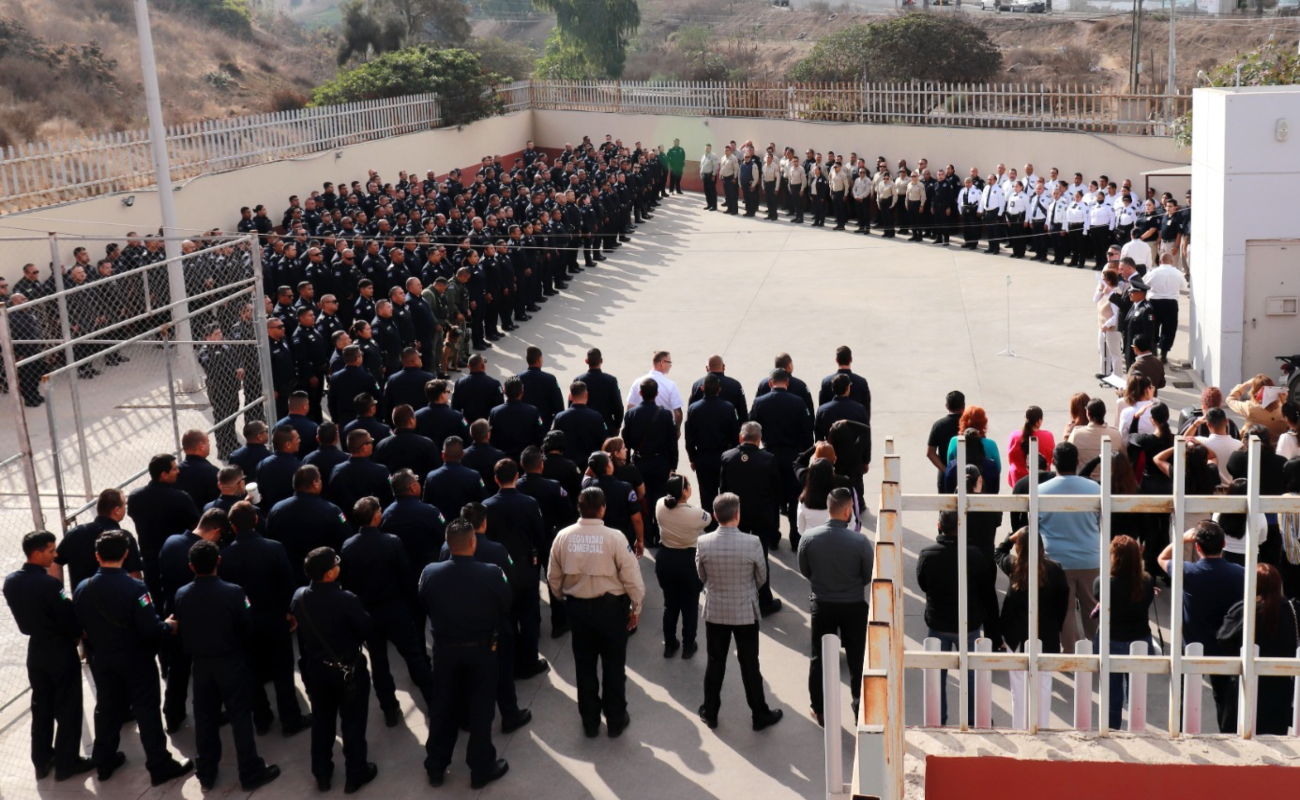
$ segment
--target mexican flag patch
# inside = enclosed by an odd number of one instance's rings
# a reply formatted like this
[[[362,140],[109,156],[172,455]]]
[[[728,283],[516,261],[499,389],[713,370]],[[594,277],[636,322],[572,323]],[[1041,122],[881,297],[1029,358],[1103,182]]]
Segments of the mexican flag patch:
[[[70,600],[64,588],[60,588],[59,595],[61,599],[66,601]]]
[[[245,609],[249,609],[251,607],[248,599],[245,595],[244,600]]]
[[[138,603],[142,608],[151,606],[152,602],[150,594],[146,592],[138,598]]]

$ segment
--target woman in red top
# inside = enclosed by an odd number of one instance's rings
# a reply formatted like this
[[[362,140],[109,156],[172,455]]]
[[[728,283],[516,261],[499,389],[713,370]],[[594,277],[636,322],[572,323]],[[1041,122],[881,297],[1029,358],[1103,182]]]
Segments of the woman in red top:
[[[1008,482],[1013,488],[1020,479],[1028,475],[1027,459],[1029,451],[1030,439],[1036,437],[1038,441],[1038,454],[1046,460],[1046,468],[1051,469],[1053,450],[1055,443],[1052,433],[1042,429],[1043,415],[1042,409],[1036,406],[1030,406],[1025,413],[1025,422],[1021,430],[1016,431],[1011,435],[1008,445],[1008,458],[1010,465],[1008,472]]]

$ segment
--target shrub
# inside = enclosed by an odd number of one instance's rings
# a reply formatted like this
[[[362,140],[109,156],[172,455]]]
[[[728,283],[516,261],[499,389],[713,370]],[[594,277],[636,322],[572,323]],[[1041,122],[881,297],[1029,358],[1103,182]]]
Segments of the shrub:
[[[269,106],[271,111],[278,112],[301,109],[307,106],[309,99],[304,95],[286,88],[275,89],[269,99]]]
[[[982,28],[956,15],[911,13],[870,23],[847,25],[821,38],[809,54],[791,68],[790,77],[797,81],[835,81],[850,82],[860,80],[865,72],[870,81],[936,81],[977,83],[989,80],[1001,67],[1001,54]],[[934,42],[943,42],[943,47],[935,47]]]
[[[435,49],[426,45],[416,46],[385,54],[367,63],[341,73],[314,91],[311,104],[317,106],[432,92],[438,93],[444,124],[453,125],[469,122],[500,112],[500,103],[493,89],[500,82],[500,76],[483,69],[477,55],[460,48]]]

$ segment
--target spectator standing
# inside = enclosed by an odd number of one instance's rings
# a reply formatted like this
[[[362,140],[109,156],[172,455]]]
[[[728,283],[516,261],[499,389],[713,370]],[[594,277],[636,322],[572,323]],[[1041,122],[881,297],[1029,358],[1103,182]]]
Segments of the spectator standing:
[[[698,651],[697,632],[700,594],[703,588],[695,568],[696,542],[711,521],[711,514],[687,503],[692,497],[692,486],[684,475],[673,475],[667,480],[665,496],[659,499],[655,509],[661,536],[661,546],[656,559],[655,572],[664,596],[663,626],[665,659],[672,657],[680,647],[683,659],[689,659]],[[677,623],[679,615],[682,623],[681,641],[677,636]]]
[[[1008,537],[995,549],[994,562],[1009,579],[1009,587],[1001,608],[1000,627],[1006,647],[1014,652],[1024,652],[1029,638],[1029,612],[1030,564],[1028,552],[1028,529],[1021,527]],[[1038,629],[1034,634],[1040,642],[1040,653],[1061,653],[1060,632],[1066,618],[1069,589],[1065,573],[1060,564],[1048,558],[1040,536],[1037,549]],[[1038,696],[1039,727],[1047,727],[1050,721],[1051,673],[1039,672]],[[1025,695],[1023,686],[1027,678],[1027,671],[1011,671],[1009,675],[1014,699]],[[1025,727],[1024,713],[1013,700],[1013,728]]]
[[[1131,642],[1140,641],[1147,643],[1149,655],[1155,652],[1148,619],[1150,607],[1155,595],[1154,579],[1143,569],[1142,551],[1137,541],[1126,534],[1112,538],[1110,549],[1110,608],[1109,651],[1111,655],[1129,655]],[[1112,672],[1110,676],[1109,725],[1111,730],[1120,730],[1122,723],[1123,708],[1131,702],[1129,695],[1131,677],[1126,673]],[[1101,577],[1094,582],[1093,592],[1096,597],[1101,597]],[[1100,643],[1094,641],[1093,652],[1099,652]]]
[[[1067,652],[1071,652],[1079,639],[1093,639],[1098,623],[1091,615],[1096,603],[1093,587],[1099,575],[1100,522],[1097,512],[1039,512],[1039,528],[1048,557],[1060,563],[1066,574],[1070,594],[1067,603],[1067,613],[1062,634],[1062,643]],[[1100,495],[1100,485],[1075,473],[1078,467],[1079,451],[1072,443],[1061,443],[1055,448],[1054,457],[1057,476],[1040,486],[1040,495]],[[1076,605],[1082,620],[1081,625],[1075,615]]]
[[[1271,564],[1257,564],[1255,644],[1260,647],[1260,658],[1293,658],[1300,643],[1300,622],[1293,602],[1283,595],[1281,574]],[[1294,677],[1266,676],[1258,678],[1254,733],[1286,736],[1291,725]],[[1238,600],[1228,611],[1216,635],[1220,651],[1235,653],[1242,647],[1244,628],[1245,600]]]

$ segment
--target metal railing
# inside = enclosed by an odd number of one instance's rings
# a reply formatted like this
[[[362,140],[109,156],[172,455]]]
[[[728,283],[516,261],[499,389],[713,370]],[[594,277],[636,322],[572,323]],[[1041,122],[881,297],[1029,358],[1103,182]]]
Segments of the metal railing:
[[[1180,438],[1175,443],[1170,496],[1113,495],[1110,483],[1111,441],[1102,439],[1099,495],[1040,495],[1037,471],[1030,471],[1028,495],[967,494],[964,480],[958,480],[956,495],[903,494],[900,487],[901,464],[890,439],[886,445],[861,711],[857,724],[858,762],[852,785],[854,793],[899,799],[903,797],[904,670],[925,671],[924,724],[938,725],[938,670],[958,670],[957,730],[991,728],[991,677],[994,672],[1023,672],[1023,693],[1012,700],[1024,729],[1035,734],[1043,727],[1038,675],[1068,673],[1074,676],[1073,729],[1109,735],[1110,675],[1120,673],[1130,675],[1129,732],[1146,732],[1146,677],[1169,675],[1167,737],[1201,734],[1202,674],[1239,677],[1237,736],[1254,737],[1259,677],[1300,677],[1300,657],[1260,657],[1256,640],[1256,572],[1260,542],[1266,534],[1258,520],[1267,513],[1300,513],[1300,496],[1260,496],[1260,441],[1252,437],[1248,444],[1248,494],[1188,496],[1185,491],[1185,446]],[[1166,514],[1171,516],[1171,635],[1168,654],[1146,652],[1145,642],[1125,655],[1110,655],[1110,557],[1111,517],[1116,513]],[[1183,644],[1184,569],[1183,532],[1187,517],[1216,513],[1246,514],[1242,647],[1239,655],[1205,655],[1200,643]],[[1027,514],[1028,600],[1028,636],[1024,653],[992,652],[992,641],[981,637],[973,650],[968,647],[967,514],[971,512],[1015,512]],[[1100,590],[1096,649],[1085,638],[1072,653],[1042,653],[1038,600],[1040,512],[1070,512],[1098,514]],[[938,640],[927,640],[925,650],[904,648],[902,513],[921,512],[958,511],[958,627],[956,652],[937,652]],[[1092,725],[1092,675],[1098,675],[1098,721]],[[971,671],[975,674],[975,721],[968,716]],[[1300,735],[1300,704],[1292,703],[1292,735]],[[958,446],[957,476],[965,475],[965,447]],[[1038,440],[1033,438],[1026,463],[1038,464]]]
[[[438,127],[442,123],[439,102],[433,93],[206,121],[168,126],[166,136],[173,180],[177,180],[275,161]],[[156,184],[147,129],[100,134],[0,148],[0,214],[112,193],[150,188]]]

